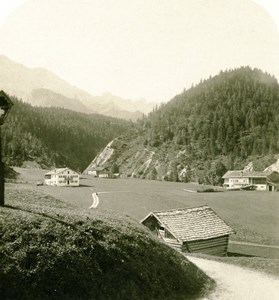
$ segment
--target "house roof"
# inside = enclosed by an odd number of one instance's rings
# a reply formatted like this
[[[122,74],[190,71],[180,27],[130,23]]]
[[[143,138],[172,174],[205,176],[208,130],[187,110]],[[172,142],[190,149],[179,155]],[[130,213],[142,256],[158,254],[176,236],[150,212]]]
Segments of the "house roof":
[[[178,209],[166,211],[156,212],[151,213],[143,220],[140,222],[142,223],[150,217],[153,216],[158,220],[160,224],[166,228],[177,239],[183,242],[198,240],[204,240],[217,237],[234,233],[233,229],[229,226],[208,206],[204,205],[199,207]]]
[[[246,177],[253,178],[251,177],[256,178],[254,177],[261,178],[265,178],[271,174],[273,172],[259,172],[255,171],[249,172],[245,172],[241,170],[230,170],[232,171],[227,171],[223,176],[222,178],[240,178],[238,177],[248,178]]]
[[[88,167],[87,172],[90,171],[99,171],[100,172],[105,171],[109,171],[109,169],[105,167],[97,166],[93,167],[89,168]]]
[[[61,173],[67,170],[71,170],[68,168],[56,168],[44,174],[47,175],[53,175]],[[74,171],[73,171],[73,172],[77,173]]]

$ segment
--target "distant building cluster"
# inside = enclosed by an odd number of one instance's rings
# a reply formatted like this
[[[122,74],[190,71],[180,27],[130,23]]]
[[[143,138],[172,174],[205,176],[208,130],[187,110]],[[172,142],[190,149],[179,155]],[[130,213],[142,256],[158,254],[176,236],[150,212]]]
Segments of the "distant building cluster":
[[[92,175],[94,177],[104,178],[108,178],[110,176],[110,172],[108,168],[102,167],[93,167],[89,169],[88,168],[86,172],[88,175]]]
[[[106,167],[96,166],[88,168],[84,171],[85,174],[90,175],[94,177],[101,178],[117,178],[121,175],[118,173],[113,171]]]

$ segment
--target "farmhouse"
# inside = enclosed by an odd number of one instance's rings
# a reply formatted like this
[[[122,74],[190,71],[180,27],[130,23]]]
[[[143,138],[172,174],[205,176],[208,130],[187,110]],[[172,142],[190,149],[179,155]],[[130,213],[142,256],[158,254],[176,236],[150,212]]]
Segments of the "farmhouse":
[[[45,179],[44,181],[46,185],[57,186],[79,186],[79,174],[76,172],[68,168],[56,168],[45,174]]]
[[[87,169],[86,172],[88,175],[93,175],[91,176],[102,178],[106,178],[110,177],[110,172],[108,168],[102,167],[94,167]]]
[[[266,172],[245,172],[241,170],[237,170],[235,171],[227,171],[225,175],[223,176],[224,182],[223,186],[228,189],[244,189],[250,187],[260,191],[275,191],[278,187],[279,175],[276,171]]]
[[[225,256],[227,252],[229,237],[230,234],[234,233],[233,229],[226,224],[208,205],[192,208],[177,209],[166,211],[156,212],[152,212],[140,222],[147,227],[168,244],[179,251],[191,253],[201,253],[219,256]]]

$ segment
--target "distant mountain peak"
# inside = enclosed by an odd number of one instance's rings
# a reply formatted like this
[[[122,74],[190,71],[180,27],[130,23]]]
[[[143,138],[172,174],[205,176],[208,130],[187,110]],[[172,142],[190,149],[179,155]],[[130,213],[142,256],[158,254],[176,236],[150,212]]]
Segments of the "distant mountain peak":
[[[135,121],[143,115],[149,113],[152,109],[154,105],[149,103],[144,103],[123,98],[116,96],[109,92],[105,93],[101,96],[92,96],[87,92],[72,85],[59,77],[53,72],[41,67],[35,68],[31,68],[27,67],[22,64],[13,61],[5,55],[0,55],[0,88],[10,94],[15,96],[32,105],[62,107],[81,112],[92,113],[92,112]]]

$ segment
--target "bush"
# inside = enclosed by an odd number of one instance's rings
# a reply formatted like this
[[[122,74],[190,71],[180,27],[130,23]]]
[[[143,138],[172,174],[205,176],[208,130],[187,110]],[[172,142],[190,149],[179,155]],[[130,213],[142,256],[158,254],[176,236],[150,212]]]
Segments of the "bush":
[[[198,190],[196,191],[201,193],[204,192],[215,192],[217,191],[211,188],[207,188],[202,190]]]
[[[39,199],[41,204],[29,202],[23,205],[18,203],[0,210],[0,299],[182,299],[194,297],[204,292],[206,288],[212,281],[193,264],[172,249],[158,241],[144,228],[126,217],[115,216],[99,213],[93,213],[68,209],[63,206],[55,207],[56,202],[49,199]],[[27,194],[25,200],[29,198]]]
[[[4,165],[5,178],[8,179],[16,179],[18,175],[19,174],[10,167],[6,165]]]

